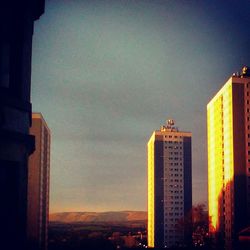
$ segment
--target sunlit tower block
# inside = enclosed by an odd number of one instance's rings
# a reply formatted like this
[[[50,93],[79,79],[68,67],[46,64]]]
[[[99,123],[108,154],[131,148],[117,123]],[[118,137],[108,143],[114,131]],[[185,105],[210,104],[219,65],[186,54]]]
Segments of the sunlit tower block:
[[[49,205],[49,190],[50,168],[50,131],[43,117],[40,113],[32,113],[32,126],[30,129],[30,134],[35,136],[35,150],[33,154],[29,157],[28,172],[28,215],[27,213],[28,222],[27,231],[28,235],[29,249],[33,250],[46,250],[47,248],[48,227]]]
[[[250,76],[248,67],[243,67],[241,74],[234,74],[225,84],[207,105],[207,131],[208,153],[208,196],[210,224],[209,231],[214,237],[218,244],[225,244],[229,246],[233,245],[237,238],[237,233],[249,224],[250,206],[250,125]]]
[[[166,125],[162,126],[159,130],[154,131],[147,145],[148,153],[148,247],[168,247],[184,245],[191,241],[191,233],[188,222],[191,223],[192,193],[192,173],[191,132],[181,132],[174,125],[174,120],[168,120]]]

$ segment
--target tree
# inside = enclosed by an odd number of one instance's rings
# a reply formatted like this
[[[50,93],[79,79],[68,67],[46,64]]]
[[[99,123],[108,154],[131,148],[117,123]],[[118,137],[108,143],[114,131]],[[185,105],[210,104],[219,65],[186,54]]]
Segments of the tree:
[[[206,210],[206,205],[201,203],[194,206],[192,208],[192,223],[193,235],[192,233],[193,244],[196,246],[204,246],[208,240],[208,232],[209,224],[208,213]]]

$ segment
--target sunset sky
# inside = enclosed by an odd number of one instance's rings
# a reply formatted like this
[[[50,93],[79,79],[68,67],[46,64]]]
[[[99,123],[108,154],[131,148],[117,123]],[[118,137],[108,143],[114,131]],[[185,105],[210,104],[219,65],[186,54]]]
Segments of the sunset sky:
[[[193,203],[207,202],[206,112],[206,106],[208,102],[230,76],[244,65],[250,65],[250,0],[244,0],[97,0],[47,0],[45,12],[35,24],[33,40],[32,97],[33,111],[41,112],[52,132],[51,160],[50,212],[73,211],[147,210],[147,163],[146,144],[153,131],[160,128],[168,118],[174,119],[180,130],[193,132]]]

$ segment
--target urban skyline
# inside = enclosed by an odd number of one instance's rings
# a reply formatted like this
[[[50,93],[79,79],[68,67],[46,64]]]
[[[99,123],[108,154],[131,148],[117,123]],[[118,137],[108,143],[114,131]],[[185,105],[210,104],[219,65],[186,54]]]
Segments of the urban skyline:
[[[229,1],[226,5],[221,1],[191,1],[187,4],[183,1],[150,1],[130,2],[126,4],[122,1],[73,1],[69,4],[59,1],[47,1],[45,13],[36,24],[33,41],[32,95],[33,111],[42,111],[53,132],[53,140],[51,156],[51,212],[68,211],[146,210],[146,141],[152,130],[167,117],[172,117],[193,133],[193,183],[194,203],[206,202],[207,192],[206,130],[205,105],[222,84],[226,78],[244,65],[249,65],[248,32],[249,19],[248,10],[249,4],[246,0],[235,3]],[[128,176],[128,171],[134,175]]]
[[[192,103],[199,96],[196,87],[190,91],[190,83],[195,83],[202,76],[206,75],[208,68],[203,73],[199,63],[200,73],[189,78],[189,71],[199,60],[201,55],[211,55],[211,51],[207,52],[204,48],[210,44],[195,44],[187,40],[180,52],[172,38],[179,35],[186,38],[196,36],[198,31],[204,24],[193,27],[185,34],[187,22],[179,23],[175,18],[176,10],[183,17],[190,18],[190,13],[185,16],[187,10],[200,11],[202,6],[211,7],[203,2],[199,7],[180,1],[175,4],[158,1],[128,2],[118,1],[86,1],[80,3],[76,1],[70,3],[79,5],[71,5],[70,12],[78,15],[65,15],[65,9],[60,9],[64,1],[53,2],[62,12],[65,19],[75,17],[83,31],[87,31],[89,27],[84,27],[82,11],[86,10],[87,25],[95,26],[85,41],[79,28],[72,33],[63,32],[64,39],[58,39],[59,43],[54,43],[50,55],[69,39],[72,43],[69,51],[63,49],[65,55],[59,54],[50,62],[61,61],[57,66],[66,66],[61,73],[61,80],[51,77],[50,72],[41,66],[38,70],[49,74],[41,78],[48,95],[43,95],[40,91],[37,97],[44,101],[50,108],[48,113],[55,115],[50,122],[60,125],[63,132],[55,141],[65,139],[65,143],[58,143],[54,152],[63,148],[61,157],[55,158],[55,170],[61,170],[51,184],[61,181],[64,186],[55,186],[60,192],[53,191],[53,208],[81,210],[85,212],[87,207],[100,211],[109,208],[113,210],[135,210],[136,203],[140,207],[147,196],[142,181],[146,171],[141,171],[142,162],[136,160],[142,157],[141,148],[135,148],[142,143],[138,135],[145,136],[151,120],[155,122],[157,116],[162,117],[164,112],[186,118],[186,125],[195,126],[194,133],[199,132],[201,120]],[[40,140],[28,132],[32,124],[32,104],[30,99],[33,23],[44,13],[44,0],[20,4],[17,0],[14,5],[7,3],[1,11],[1,38],[0,48],[1,142],[0,152],[1,164],[1,182],[3,225],[1,232],[2,246],[10,248],[41,248],[36,244],[39,239],[33,237],[35,245],[29,245],[28,238],[36,230],[28,226],[35,226],[36,222],[28,220],[34,218],[45,230],[38,233],[43,239],[42,248],[46,248],[48,215],[50,141],[48,128],[42,129],[41,151],[42,167],[35,163],[42,173],[35,181],[31,177],[31,162],[37,155],[30,156],[35,150],[39,150]],[[247,168],[249,160],[248,142],[249,118],[249,82],[243,78],[249,77],[248,67],[244,67],[241,73],[231,73],[232,79],[237,80],[236,84],[227,83],[215,97],[215,108],[209,106],[208,124],[209,214],[213,216],[210,230],[223,237],[230,248],[233,239],[242,230],[246,233],[248,223],[245,219],[248,210],[247,184],[250,168]],[[150,247],[161,246],[182,245],[181,234],[177,233],[178,220],[183,216],[184,233],[187,227],[193,226],[191,220],[185,221],[185,214],[200,211],[200,220],[203,224],[201,233],[196,226],[194,244],[204,245],[206,237],[210,242],[211,238],[207,232],[208,220],[203,204],[192,208],[192,193],[196,203],[206,191],[200,188],[207,181],[201,167],[197,164],[202,158],[202,148],[198,142],[194,147],[195,154],[191,152],[191,133],[178,135],[178,128],[174,127],[174,121],[169,119],[168,124],[160,129],[164,133],[164,147],[157,151],[154,145],[163,146],[163,141],[156,142],[151,138],[149,144],[149,159],[148,234]],[[218,5],[213,2],[211,10],[215,11],[215,16],[225,20],[224,14],[229,13],[229,22],[232,13],[240,15],[240,21],[246,21],[248,9],[240,8],[233,2],[228,4],[229,9],[217,12]],[[181,71],[182,75],[172,74],[171,63],[181,62],[185,65],[185,57],[191,49],[198,50],[202,48],[192,62],[187,58],[188,66]],[[132,235],[128,232],[127,244],[135,245],[140,244],[145,247],[146,231],[142,224]],[[73,45],[78,35],[87,48],[83,54],[75,53],[70,49],[82,49]],[[191,155],[196,156],[193,189],[200,184],[196,192],[192,192]],[[76,238],[72,234],[68,246],[78,241],[80,247],[87,243],[82,235]],[[51,83],[67,83],[66,79],[70,84],[63,87],[60,95],[53,90]],[[38,185],[38,194],[41,190],[46,195],[31,196],[32,184]],[[151,160],[155,158],[164,164],[164,172],[153,172],[161,166]],[[56,242],[51,238],[52,248],[66,241],[61,235]],[[59,15],[59,22],[64,31],[70,31],[60,22],[66,20]],[[61,29],[52,29],[52,33],[58,38]],[[77,93],[69,91],[76,86],[71,83],[79,84]],[[152,235],[159,237],[157,244],[152,243]],[[119,249],[120,245],[114,233],[113,241]],[[171,59],[170,53],[171,41],[175,49]],[[194,97],[185,99],[185,95],[177,96],[182,92]],[[172,181],[184,184],[172,188]],[[226,43],[231,49],[237,44],[236,40],[232,40],[231,46]],[[31,197],[40,199],[40,204],[31,201]],[[185,76],[187,86],[182,83],[180,76]],[[109,248],[116,247],[103,238]],[[33,213],[42,209],[36,220]],[[67,97],[70,97],[72,107],[67,105]],[[164,67],[158,68],[159,62],[165,62]],[[94,13],[97,23],[91,23]],[[178,194],[173,204],[173,192]],[[102,243],[95,238],[94,245]],[[195,113],[185,112],[188,107]],[[75,64],[75,59],[80,59],[81,63]],[[221,33],[213,32],[214,38]],[[130,21],[134,21],[135,26],[130,26]],[[143,26],[146,20],[151,25]],[[247,45],[248,40],[242,39],[243,43]],[[203,85],[201,89],[206,90],[210,89]],[[202,132],[197,140],[202,141]],[[37,59],[33,65],[42,62]],[[55,70],[53,64],[48,69]],[[58,100],[62,101],[62,106],[58,105]],[[169,162],[174,154],[174,162]],[[154,176],[159,179],[154,184]],[[77,117],[81,123],[75,123]],[[91,67],[84,68],[84,63]],[[174,132],[174,137],[167,133]],[[213,131],[219,139],[214,138]],[[215,25],[215,30],[221,30]],[[207,32],[204,38],[209,38]],[[184,201],[178,202],[184,196]],[[174,215],[168,209],[174,210]],[[196,107],[203,107],[202,103]]]

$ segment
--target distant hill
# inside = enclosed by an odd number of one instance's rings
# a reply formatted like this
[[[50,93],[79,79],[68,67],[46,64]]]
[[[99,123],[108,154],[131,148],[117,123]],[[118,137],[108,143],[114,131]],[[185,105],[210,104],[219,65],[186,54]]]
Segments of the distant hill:
[[[146,221],[147,219],[147,212],[143,211],[119,211],[117,212],[69,212],[53,213],[49,215],[49,218],[50,222],[76,223],[80,222],[87,223],[108,222],[121,222],[121,223],[125,222]]]

